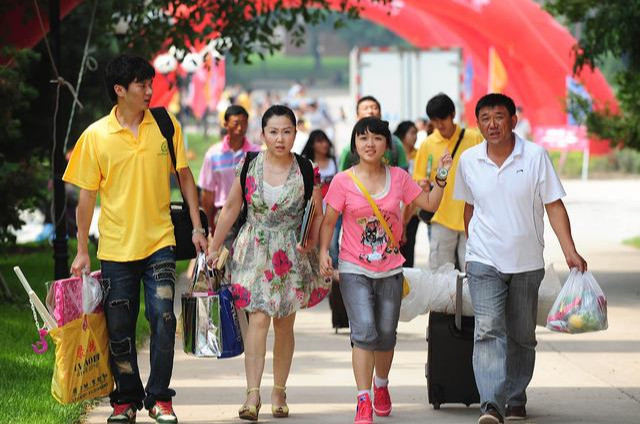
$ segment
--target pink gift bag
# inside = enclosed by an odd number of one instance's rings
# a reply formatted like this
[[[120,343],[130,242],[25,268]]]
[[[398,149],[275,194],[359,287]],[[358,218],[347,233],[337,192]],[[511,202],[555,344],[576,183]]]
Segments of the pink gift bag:
[[[81,317],[83,313],[83,309],[82,286],[83,282],[82,277],[71,277],[66,279],[56,280],[49,284],[46,302],[49,310],[57,322],[59,327],[65,324]],[[100,281],[102,272],[98,270],[91,273],[90,276]],[[102,304],[98,305],[93,313],[98,313],[102,311]]]

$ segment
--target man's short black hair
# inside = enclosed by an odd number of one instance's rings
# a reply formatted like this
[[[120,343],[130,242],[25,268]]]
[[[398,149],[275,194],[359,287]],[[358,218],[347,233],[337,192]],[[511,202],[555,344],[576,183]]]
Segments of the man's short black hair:
[[[239,105],[230,105],[226,110],[224,116],[224,121],[227,122],[231,116],[244,115],[247,119],[248,117],[248,113],[245,108]]]
[[[443,93],[440,93],[429,100],[426,106],[426,112],[430,120],[437,119],[445,119],[455,114],[455,107],[454,103],[450,97]]]
[[[105,80],[108,94],[113,103],[117,103],[117,95],[114,89],[114,85],[120,85],[126,88],[134,81],[140,82],[151,79],[155,76],[155,71],[152,65],[142,57],[128,54],[122,54],[111,60],[107,65],[105,71]]]
[[[508,111],[511,117],[516,114],[516,107],[514,101],[509,97],[503,94],[497,93],[491,93],[486,95],[479,99],[476,105],[475,110],[475,115],[477,119],[479,116],[479,112],[482,108],[487,107],[493,108],[499,106],[504,106]]]
[[[374,97],[370,95],[366,95],[368,96],[361,97],[357,102],[356,107],[356,114],[358,111],[358,107],[359,109],[360,104],[366,101],[370,101],[375,102],[379,110],[381,110],[381,106],[378,100]]]

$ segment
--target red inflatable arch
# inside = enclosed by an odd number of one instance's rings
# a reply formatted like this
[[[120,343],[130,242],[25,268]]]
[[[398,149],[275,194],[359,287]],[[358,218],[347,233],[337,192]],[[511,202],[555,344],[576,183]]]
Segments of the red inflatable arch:
[[[573,58],[572,49],[576,41],[566,29],[532,0],[394,0],[389,7],[373,3],[364,4],[362,17],[386,27],[419,48],[442,47],[462,47],[465,63],[471,62],[473,66],[472,94],[466,99],[464,119],[470,123],[475,123],[474,106],[478,99],[487,92],[489,73],[489,49],[493,48],[503,63],[508,78],[503,91],[523,107],[532,126],[563,126],[567,124],[566,101],[566,78],[572,74]],[[613,92],[599,70],[593,71],[586,69],[576,79],[582,84],[593,100],[596,109],[607,106],[616,111],[617,105]],[[4,20],[14,27],[12,39],[22,45],[31,46],[38,41],[40,32],[37,22],[33,21],[23,24],[20,19]],[[83,0],[61,0],[61,8],[63,16]],[[591,142],[592,153],[602,153],[608,150],[607,142]],[[333,0],[332,5],[337,10],[342,0]]]
[[[535,2],[530,0],[443,0],[435,1],[406,0],[393,2],[390,13],[378,6],[368,7],[362,12],[363,17],[386,27],[419,48],[461,46],[466,62],[470,60],[473,65],[472,96],[465,102],[465,121],[475,123],[474,108],[478,98],[487,93],[488,77],[489,48],[493,47],[502,61],[506,70],[507,82],[504,93],[513,97],[517,104],[523,106],[532,126],[563,126],[567,124],[566,101],[566,78],[572,74],[573,58],[572,49],[576,42],[569,32]],[[593,71],[586,69],[577,77],[593,100],[595,108],[609,107],[617,111],[617,103],[610,87],[599,70]],[[607,142],[591,141],[591,153],[603,153],[609,150]]]

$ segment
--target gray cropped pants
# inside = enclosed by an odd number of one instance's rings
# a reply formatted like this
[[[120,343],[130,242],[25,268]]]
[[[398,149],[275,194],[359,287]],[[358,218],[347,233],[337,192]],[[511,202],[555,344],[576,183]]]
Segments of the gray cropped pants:
[[[340,289],[349,319],[352,345],[368,351],[388,351],[394,349],[396,342],[396,334],[402,297],[402,290],[403,274],[399,273],[391,276],[378,279],[359,274],[345,273],[340,273]]]

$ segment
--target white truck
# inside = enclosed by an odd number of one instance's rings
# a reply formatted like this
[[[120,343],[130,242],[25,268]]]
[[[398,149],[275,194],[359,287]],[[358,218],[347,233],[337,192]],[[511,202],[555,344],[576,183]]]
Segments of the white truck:
[[[350,92],[352,99],[356,100],[370,94],[380,101],[383,119],[390,121],[392,129],[402,120],[414,120],[420,117],[426,117],[426,104],[431,97],[442,92],[448,95],[453,101],[456,107],[456,121],[464,115],[463,104],[463,63],[461,48],[438,49],[412,49],[371,47],[365,48],[355,47],[350,54]]]

